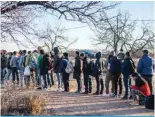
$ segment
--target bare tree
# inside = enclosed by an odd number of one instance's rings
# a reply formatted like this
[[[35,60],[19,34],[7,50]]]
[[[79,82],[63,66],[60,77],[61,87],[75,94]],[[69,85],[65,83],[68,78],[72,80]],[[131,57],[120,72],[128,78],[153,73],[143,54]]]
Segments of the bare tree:
[[[137,27],[136,29],[137,24],[135,19],[135,21],[131,21],[130,19],[130,15],[126,13],[124,14],[123,14],[119,12],[117,16],[109,19],[108,15],[107,17],[107,20],[101,21],[97,26],[96,35],[93,39],[97,45],[102,44],[106,44],[106,48],[112,48],[117,54],[119,48],[120,49],[126,49],[124,50],[130,51],[134,53],[144,48],[148,45],[152,43],[153,41],[154,36],[153,31],[149,30],[149,27],[145,26],[146,27],[142,27],[142,35],[140,38],[136,37],[135,38],[133,34],[135,30],[136,31]],[[104,15],[105,17],[105,14]]]
[[[56,48],[57,46],[61,48],[61,49],[65,49],[66,50],[73,44],[78,40],[76,39],[72,39],[72,41],[70,41],[69,37],[66,36],[66,31],[68,30],[64,28],[60,25],[56,25],[58,26],[53,27],[49,24],[48,24],[45,30],[40,31],[37,33],[36,34],[37,38],[38,36],[39,41],[44,43],[44,47],[45,46],[47,47],[49,51],[53,51],[55,46]]]
[[[114,8],[120,3],[118,2],[110,2],[104,3],[106,2],[92,1],[87,2],[85,1],[5,1],[1,2],[1,28],[1,40],[2,42],[7,41],[10,39],[16,43],[18,45],[22,45],[27,47],[24,42],[23,44],[20,38],[24,38],[34,46],[37,46],[32,43],[32,41],[30,37],[31,33],[33,35],[35,31],[34,30],[32,24],[34,18],[36,18],[36,14],[40,14],[40,12],[47,13],[51,15],[55,16],[59,19],[63,18],[70,21],[78,21],[84,23],[95,24],[98,20],[97,15],[98,17],[101,12],[106,11]]]

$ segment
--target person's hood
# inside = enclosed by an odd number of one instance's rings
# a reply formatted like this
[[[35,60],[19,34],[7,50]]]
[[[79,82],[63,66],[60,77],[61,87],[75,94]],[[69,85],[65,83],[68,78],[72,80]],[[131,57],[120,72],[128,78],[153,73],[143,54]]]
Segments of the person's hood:
[[[145,54],[141,57],[143,58],[148,57],[148,54]]]

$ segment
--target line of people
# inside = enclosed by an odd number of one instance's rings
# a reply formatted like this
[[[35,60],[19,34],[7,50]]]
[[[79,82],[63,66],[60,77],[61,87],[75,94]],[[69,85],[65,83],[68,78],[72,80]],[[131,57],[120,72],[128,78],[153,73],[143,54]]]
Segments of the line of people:
[[[58,86],[58,91],[63,91],[63,84],[64,86],[64,91],[68,92],[70,91],[69,86],[69,77],[73,72],[73,77],[77,82],[77,89],[76,93],[80,93],[87,94],[92,93],[92,78],[95,78],[96,82],[96,91],[92,95],[101,95],[106,96],[117,97],[122,95],[122,91],[123,83],[124,81],[125,92],[125,96],[121,99],[132,99],[134,95],[131,92],[129,96],[129,90],[133,93],[131,86],[131,77],[142,78],[145,80],[138,80],[137,87],[143,86],[144,82],[140,83],[138,82],[144,81],[148,84],[149,88],[145,85],[145,90],[143,87],[142,92],[148,96],[149,93],[145,93],[149,89],[152,95],[152,87],[153,65],[153,59],[149,55],[148,49],[143,51],[143,57],[139,60],[137,68],[137,74],[136,71],[136,67],[133,60],[132,60],[129,51],[125,55],[125,60],[118,59],[118,57],[114,55],[110,55],[105,63],[105,65],[101,57],[101,52],[96,53],[96,59],[92,58],[88,58],[84,53],[79,53],[77,50],[73,67],[72,60],[69,59],[68,53],[63,53],[63,55],[58,52],[53,53],[55,54],[50,53],[46,53],[42,50],[34,50],[33,52],[24,50],[19,52],[19,56],[16,56],[17,52],[9,53],[7,57],[5,53],[1,53],[1,84],[4,84],[4,81],[6,81],[6,85],[9,81],[11,72],[12,74],[12,83],[14,84],[16,83],[20,85],[29,87],[30,83],[30,80],[32,80],[33,84],[38,89],[47,89],[47,88],[51,89],[54,84],[53,74],[55,73],[57,78]],[[82,76],[84,81],[85,90],[86,91],[82,92]],[[103,77],[103,71],[105,67],[107,70],[106,78]],[[111,93],[109,90],[110,81],[112,86]],[[119,94],[118,91],[118,85],[119,87]],[[105,88],[105,93],[103,92]],[[5,72],[7,68],[7,72]]]

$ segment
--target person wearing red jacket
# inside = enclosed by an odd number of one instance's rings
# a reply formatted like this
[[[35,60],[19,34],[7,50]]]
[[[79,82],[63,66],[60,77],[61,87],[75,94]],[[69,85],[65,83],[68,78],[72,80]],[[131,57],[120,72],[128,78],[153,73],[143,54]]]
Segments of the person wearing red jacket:
[[[147,97],[151,95],[151,92],[148,84],[146,80],[139,75],[139,74],[135,72],[136,73],[134,73],[131,75],[134,81],[135,81],[135,85],[133,86],[131,86],[131,93],[133,97],[133,103],[132,101],[131,105],[139,105],[138,102],[137,96],[142,95],[145,97]]]

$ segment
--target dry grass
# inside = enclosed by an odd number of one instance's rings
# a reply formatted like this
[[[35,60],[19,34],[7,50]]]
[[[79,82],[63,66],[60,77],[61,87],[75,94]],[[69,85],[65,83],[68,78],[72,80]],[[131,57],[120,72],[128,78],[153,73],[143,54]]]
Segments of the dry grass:
[[[32,93],[27,94],[25,90],[17,90],[13,89],[15,90],[8,90],[4,92],[1,96],[1,115],[5,116],[14,115],[21,115],[19,116],[23,115],[25,116],[32,115],[47,115],[47,113],[45,107],[45,102],[42,96],[36,94],[32,94]]]

